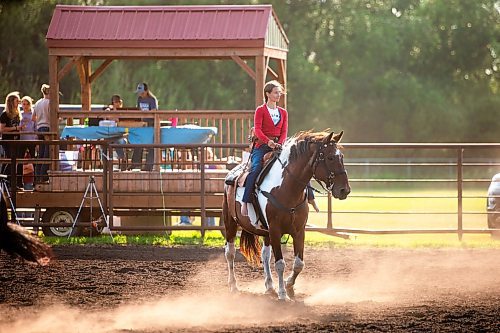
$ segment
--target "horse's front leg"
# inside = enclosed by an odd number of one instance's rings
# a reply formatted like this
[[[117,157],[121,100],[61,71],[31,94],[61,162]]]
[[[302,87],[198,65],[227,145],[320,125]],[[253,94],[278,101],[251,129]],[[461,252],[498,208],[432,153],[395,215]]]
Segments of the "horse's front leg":
[[[261,257],[264,271],[265,279],[265,286],[266,290],[265,293],[267,294],[276,295],[276,291],[274,290],[272,274],[270,269],[271,253],[272,247],[271,249],[270,241],[269,237],[265,237],[264,240],[264,245],[262,248],[261,253]]]
[[[280,240],[281,242],[281,234],[278,232],[270,232],[270,240],[272,247],[275,259],[275,269],[277,273],[278,279],[278,300],[287,300],[287,294],[285,288],[284,276],[284,272],[286,265],[282,254]]]
[[[238,290],[236,283],[236,280],[234,268],[234,262],[236,250],[234,244],[235,243],[226,242],[225,250],[225,254],[226,260],[228,264],[228,282],[229,288],[231,292],[237,292]]]
[[[286,281],[286,291],[288,295],[293,300],[295,296],[294,288],[295,282],[297,277],[303,269],[305,265],[303,258],[304,245],[305,235],[304,231],[298,234],[293,240],[294,251],[295,257],[293,265],[293,269]]]

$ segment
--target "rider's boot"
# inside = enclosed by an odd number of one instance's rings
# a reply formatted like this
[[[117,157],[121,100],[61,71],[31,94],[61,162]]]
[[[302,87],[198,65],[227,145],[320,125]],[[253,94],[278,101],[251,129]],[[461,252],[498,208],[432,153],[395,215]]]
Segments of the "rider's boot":
[[[320,212],[320,210],[315,201],[315,199],[309,199],[308,202],[314,209],[316,212]]]

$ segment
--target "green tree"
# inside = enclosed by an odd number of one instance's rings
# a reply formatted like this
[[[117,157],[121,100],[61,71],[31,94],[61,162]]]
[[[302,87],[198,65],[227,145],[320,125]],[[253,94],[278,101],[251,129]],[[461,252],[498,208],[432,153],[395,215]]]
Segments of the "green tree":
[[[271,0],[272,5],[290,40],[288,59],[288,108],[290,115],[290,132],[312,128],[321,129],[346,130],[346,141],[498,141],[499,69],[500,3],[496,0],[281,0]],[[120,93],[128,105],[135,104],[135,87],[138,82],[147,81],[159,98],[161,109],[254,109],[254,82],[233,61],[142,60],[126,61],[116,60],[93,85],[92,98],[94,103],[107,103],[111,94]],[[57,1],[1,2],[0,8],[2,51],[0,55],[0,93],[4,95],[13,90],[20,90],[22,94],[37,96],[40,84],[48,80],[47,50],[44,37]],[[64,103],[80,103],[80,86],[77,74],[73,70],[63,81],[61,87]],[[196,4],[253,4],[270,3],[266,0],[202,0]],[[109,5],[131,5],[130,1],[121,0],[69,1],[64,4]],[[188,0],[156,1],[136,0],[133,5],[172,5],[193,4]],[[93,61],[94,69],[101,61]]]

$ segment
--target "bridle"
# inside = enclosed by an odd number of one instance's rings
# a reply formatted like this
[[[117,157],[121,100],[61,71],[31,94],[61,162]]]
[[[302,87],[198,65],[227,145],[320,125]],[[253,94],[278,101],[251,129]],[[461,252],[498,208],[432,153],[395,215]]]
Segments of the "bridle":
[[[336,147],[337,142],[333,141],[329,141],[328,143],[320,142],[315,142],[318,148],[312,160],[311,167],[313,171],[313,176],[311,177],[317,181],[326,192],[331,192],[334,186],[335,177],[339,175],[343,175],[348,174],[342,164],[342,170],[338,171],[330,170],[326,162],[326,155],[325,150],[329,147],[333,146],[337,151],[337,145]],[[323,181],[319,180],[316,174],[316,170],[318,165],[323,162],[328,173],[327,181],[325,181],[323,186]]]
[[[325,155],[325,150],[329,147],[333,146],[337,151],[336,141],[329,141],[328,143],[320,142],[313,142],[319,147],[316,151],[308,165],[310,165],[313,172],[312,178],[327,192],[331,192],[333,188],[334,184],[335,177],[338,175],[348,174],[342,164],[342,170],[338,171],[330,170],[326,162]],[[301,181],[297,179],[289,169],[288,166],[283,163],[279,157],[280,153],[279,151],[274,151],[276,158],[279,162],[285,171],[292,176],[291,178],[296,182],[318,193],[322,193],[316,189],[312,187],[306,182]],[[321,162],[325,163],[325,167],[328,172],[328,176],[326,182],[322,181],[316,176],[316,170],[318,166]],[[326,184],[323,186],[323,182]]]

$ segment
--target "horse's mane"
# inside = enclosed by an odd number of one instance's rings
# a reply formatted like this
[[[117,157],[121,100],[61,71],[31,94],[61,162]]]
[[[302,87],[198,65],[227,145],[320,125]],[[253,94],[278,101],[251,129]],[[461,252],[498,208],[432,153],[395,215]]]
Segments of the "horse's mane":
[[[309,143],[321,141],[330,134],[329,130],[328,129],[318,132],[314,132],[310,130],[306,131],[300,131],[293,136],[289,138],[285,144],[291,144],[290,150],[289,161],[294,161],[299,156],[308,152],[309,150]]]

